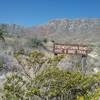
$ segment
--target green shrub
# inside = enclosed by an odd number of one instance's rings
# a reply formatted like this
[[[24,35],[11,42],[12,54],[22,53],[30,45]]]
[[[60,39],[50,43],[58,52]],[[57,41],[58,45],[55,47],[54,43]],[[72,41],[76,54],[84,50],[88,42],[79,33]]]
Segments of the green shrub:
[[[4,60],[2,59],[0,59],[0,70],[2,70],[4,64]]]
[[[34,48],[38,48],[42,46],[43,45],[41,40],[37,39],[38,38],[33,38],[31,41],[31,46]]]

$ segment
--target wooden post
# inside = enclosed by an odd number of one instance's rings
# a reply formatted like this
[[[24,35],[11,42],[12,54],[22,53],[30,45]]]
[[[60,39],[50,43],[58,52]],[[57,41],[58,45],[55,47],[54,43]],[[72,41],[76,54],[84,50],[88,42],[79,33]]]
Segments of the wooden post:
[[[52,41],[53,45],[53,51],[54,55],[58,55],[55,53],[55,41]]]
[[[81,63],[82,67],[82,73],[85,74],[86,72],[86,68],[87,62],[86,64],[87,56],[88,55],[82,55]]]

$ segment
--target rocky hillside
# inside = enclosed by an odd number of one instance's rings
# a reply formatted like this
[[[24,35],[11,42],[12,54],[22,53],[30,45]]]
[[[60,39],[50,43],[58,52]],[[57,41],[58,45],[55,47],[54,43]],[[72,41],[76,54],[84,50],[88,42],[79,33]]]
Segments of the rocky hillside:
[[[74,20],[64,19],[56,19],[58,20],[54,20],[50,21],[46,24],[38,26],[28,27],[24,27],[14,24],[11,25],[7,24],[1,24],[0,26],[5,32],[5,36],[6,42],[5,44],[1,42],[0,43],[0,52],[4,53],[2,54],[13,56],[13,54],[17,49],[17,51],[24,50],[27,52],[30,52],[34,49],[30,47],[31,43],[33,45],[30,41],[32,38],[38,38],[40,39],[39,41],[37,40],[33,40],[33,42],[37,43],[34,45],[39,45],[38,44],[41,46],[41,43],[38,42],[41,42],[40,40],[44,38],[48,40],[54,40],[59,43],[79,43],[92,45],[93,50],[90,55],[89,53],[88,62],[86,63],[90,63],[87,65],[91,66],[91,65],[99,68],[100,63],[98,59],[100,58],[100,38],[100,19],[78,19]],[[51,48],[52,44],[50,45],[48,41],[40,50],[41,51],[46,54],[52,55],[50,54],[53,52],[49,52],[48,48],[46,47],[50,46]],[[65,60],[61,62],[61,66],[64,66],[65,69],[65,66],[73,66],[69,64],[70,61],[65,59]],[[64,61],[68,61],[68,63],[66,63],[64,65]],[[92,65],[92,62],[96,62],[98,63],[93,63]],[[51,49],[52,51],[52,48]],[[72,61],[72,58],[71,59]]]
[[[27,27],[22,27],[18,25],[12,24],[14,25],[8,25],[2,24],[1,26],[5,28],[6,29],[8,33],[16,35],[16,34],[20,36],[28,37],[29,38],[34,37],[45,38],[43,37],[50,39],[50,40],[54,40],[60,42],[83,42],[83,41],[87,43],[92,42],[90,43],[97,42],[95,43],[99,42],[100,38],[99,40],[100,34],[100,19],[78,19],[74,20],[64,19],[58,19],[56,20],[52,20],[50,21],[46,24],[38,26],[29,27],[25,28]]]
[[[98,97],[99,85],[99,81],[100,63],[100,19],[81,19],[73,20],[64,19],[60,20],[53,20],[44,25],[29,27],[23,27],[19,25],[13,24],[14,25],[5,24],[1,24],[0,27],[3,30],[5,42],[0,40],[0,86],[1,84],[0,91],[0,100],[33,100],[66,100],[66,94],[70,89],[75,88],[75,90],[80,89],[81,91],[85,90],[85,92],[83,93],[87,93],[87,88],[89,88],[89,90],[93,89],[93,94],[97,92],[96,96]],[[53,51],[53,44],[52,40],[59,43],[79,43],[88,45],[89,44],[92,49],[92,51],[84,60],[86,61],[84,65],[83,67],[83,65],[81,56],[65,55],[54,55],[52,49]],[[59,99],[59,93],[63,90],[62,94],[64,98],[63,99]],[[85,89],[81,85],[85,83],[86,89]],[[67,100],[75,100],[73,94],[73,98]],[[93,82],[93,85],[89,84]],[[92,92],[90,96],[91,98],[92,96]],[[83,75],[86,75],[84,78]],[[82,82],[79,80],[82,79]],[[98,91],[96,90],[94,89],[98,89]],[[72,97],[72,94],[71,96],[68,97]],[[93,77],[90,76],[93,75]],[[68,78],[68,80],[65,79]],[[54,88],[51,87],[54,86]],[[60,96],[62,98],[61,94]],[[95,78],[94,76],[95,73]]]

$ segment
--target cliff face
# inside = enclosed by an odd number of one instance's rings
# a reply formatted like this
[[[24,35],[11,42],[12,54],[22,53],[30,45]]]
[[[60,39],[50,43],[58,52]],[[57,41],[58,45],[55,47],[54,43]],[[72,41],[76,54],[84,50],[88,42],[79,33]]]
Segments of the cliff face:
[[[29,37],[27,38],[35,37],[44,38],[44,37],[49,39],[52,40],[63,42],[73,42],[71,41],[78,42],[98,42],[100,39],[99,40],[100,34],[100,19],[79,19],[73,20],[63,19],[61,20],[53,20],[48,22],[47,24],[38,26],[28,27],[29,28],[18,26],[20,25],[14,25],[16,24],[11,25],[7,24],[9,25],[2,24],[1,26],[3,26],[6,30],[9,33],[16,34],[20,36]]]

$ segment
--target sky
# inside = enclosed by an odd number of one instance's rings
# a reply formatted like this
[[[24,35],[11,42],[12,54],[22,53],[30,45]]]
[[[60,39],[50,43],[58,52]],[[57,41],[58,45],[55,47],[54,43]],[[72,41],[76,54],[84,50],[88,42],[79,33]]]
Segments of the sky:
[[[65,19],[63,18],[72,19],[76,19],[81,18],[79,19],[86,18],[100,18],[100,0],[0,0],[0,23],[18,24],[19,25],[28,26],[39,25],[47,23],[49,20],[60,19]]]

